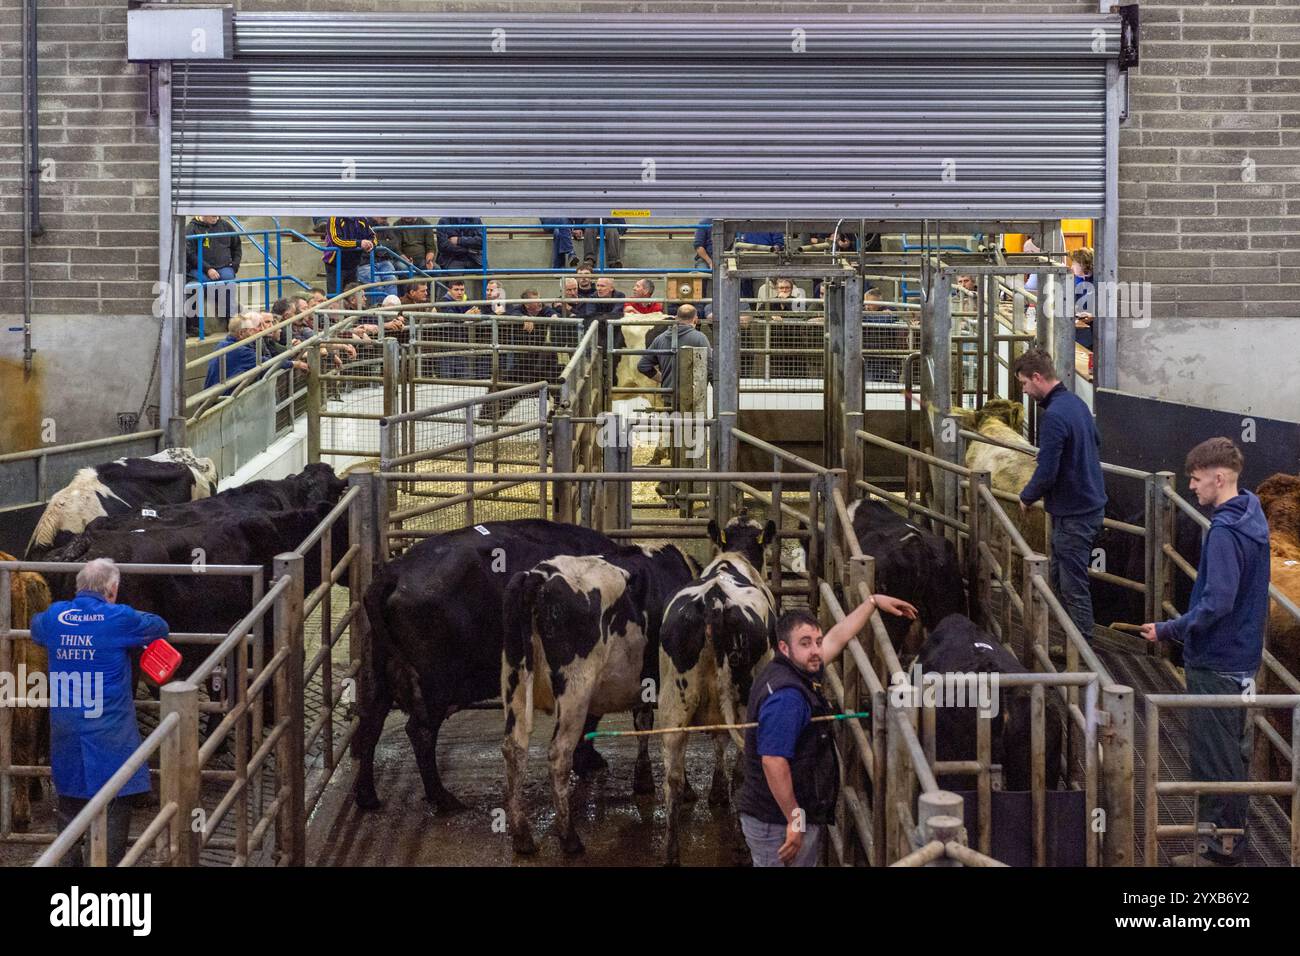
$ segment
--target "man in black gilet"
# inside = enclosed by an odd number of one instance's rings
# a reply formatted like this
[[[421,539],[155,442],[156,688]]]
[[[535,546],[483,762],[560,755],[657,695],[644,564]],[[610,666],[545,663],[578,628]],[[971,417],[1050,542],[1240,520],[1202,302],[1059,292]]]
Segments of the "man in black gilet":
[[[838,656],[851,638],[861,632],[875,609],[915,619],[917,612],[911,604],[879,593],[862,603],[824,636],[816,618],[805,609],[788,610],[777,622],[778,651],[756,679],[748,701],[747,722],[758,724],[746,730],[744,754],[745,779],[737,801],[741,824],[755,866],[817,866],[825,825],[832,820],[838,792],[839,773],[831,721],[816,721],[812,718],[834,713],[821,691],[824,664]]]

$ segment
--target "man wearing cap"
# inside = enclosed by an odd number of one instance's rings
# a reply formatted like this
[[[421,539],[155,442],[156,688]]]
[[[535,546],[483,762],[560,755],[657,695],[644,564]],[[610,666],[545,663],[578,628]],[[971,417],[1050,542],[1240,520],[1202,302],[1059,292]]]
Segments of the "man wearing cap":
[[[88,562],[77,575],[75,599],[56,603],[31,619],[32,640],[47,649],[50,699],[51,769],[57,800],[57,822],[62,831],[142,743],[135,714],[130,651],[170,634],[168,625],[160,617],[116,603],[121,574],[112,559],[100,558]],[[114,867],[126,853],[133,795],[150,791],[147,765],[140,766],[108,805],[107,864]],[[61,866],[80,866],[83,854],[89,863],[89,848],[83,838],[61,861]]]

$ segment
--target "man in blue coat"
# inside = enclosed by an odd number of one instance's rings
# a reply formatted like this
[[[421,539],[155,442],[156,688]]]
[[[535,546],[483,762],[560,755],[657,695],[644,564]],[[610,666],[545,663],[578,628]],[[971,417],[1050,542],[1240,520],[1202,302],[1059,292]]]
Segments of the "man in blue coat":
[[[115,604],[121,575],[112,559],[100,558],[88,562],[76,576],[77,594],[72,601],[57,602],[31,620],[32,639],[49,652],[51,763],[59,829],[66,828],[86,804],[122,766],[141,743],[133,702],[132,664],[128,651],[169,635],[168,625],[158,616]],[[148,766],[141,766],[108,805],[108,866],[116,865],[125,854],[131,814],[131,796],[150,790]],[[83,839],[62,861],[63,866],[80,865]]]
[[[1052,586],[1084,639],[1093,640],[1093,612],[1088,574],[1093,544],[1102,527],[1107,498],[1099,458],[1100,439],[1089,407],[1059,381],[1051,355],[1039,348],[1032,348],[1018,358],[1013,369],[1025,393],[1040,403],[1038,464],[1032,477],[1019,496],[1022,513],[1041,498],[1052,521],[1050,574]]]
[[[1245,460],[1232,439],[1217,436],[1199,444],[1187,456],[1185,470],[1199,504],[1215,508],[1201,550],[1197,576],[1186,613],[1171,620],[1141,625],[1146,639],[1181,642],[1188,693],[1242,696],[1253,690],[1255,675],[1261,663],[1269,601],[1270,565],[1269,527],[1257,496],[1237,488]],[[1192,781],[1247,781],[1252,742],[1251,723],[1245,707],[1189,709],[1186,713]],[[1249,809],[1248,794],[1202,794],[1198,801],[1197,821],[1213,826],[1214,832],[1198,840],[1197,851],[1172,858],[1175,866],[1207,865],[1230,866],[1244,862]],[[1241,831],[1240,835],[1218,831]]]

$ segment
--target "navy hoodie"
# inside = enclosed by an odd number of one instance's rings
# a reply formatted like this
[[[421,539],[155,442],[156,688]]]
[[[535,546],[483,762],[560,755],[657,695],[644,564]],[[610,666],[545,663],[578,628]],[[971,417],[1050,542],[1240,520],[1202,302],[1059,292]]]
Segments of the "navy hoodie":
[[[1100,439],[1090,411],[1082,399],[1067,390],[1064,383],[1058,383],[1039,404],[1042,411],[1039,421],[1039,449],[1035,472],[1019,497],[1028,506],[1042,498],[1047,513],[1059,517],[1089,515],[1103,510],[1107,501],[1099,455]]]
[[[1203,544],[1198,569],[1187,612],[1174,620],[1157,623],[1157,638],[1184,643],[1184,665],[1227,673],[1254,673],[1261,661],[1269,598],[1270,566],[1269,529],[1258,498],[1246,490],[1216,508]]]

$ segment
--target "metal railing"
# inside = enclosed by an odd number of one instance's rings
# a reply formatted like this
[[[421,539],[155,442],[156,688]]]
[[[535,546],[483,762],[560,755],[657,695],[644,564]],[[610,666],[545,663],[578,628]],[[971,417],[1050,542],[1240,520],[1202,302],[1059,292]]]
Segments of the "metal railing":
[[[1082,755],[1077,784],[1084,791],[1087,811],[1104,804],[1110,823],[1104,846],[1086,821],[1086,863],[1095,865],[1103,851],[1109,861],[1131,860],[1132,809],[1131,690],[1112,685],[1109,675],[1047,585],[1046,558],[1033,552],[990,491],[989,476],[860,430],[855,439],[903,455],[907,459],[908,487],[901,495],[865,479],[854,482],[858,489],[930,521],[937,532],[953,539],[972,592],[973,616],[991,626],[999,640],[1020,658],[1031,674],[998,676],[1002,687],[1030,686],[1031,799],[1034,823],[1030,841],[1035,864],[1046,863],[1046,793],[1056,782],[1046,780],[1046,695],[1050,687],[1060,696],[1068,714],[1066,776],[1071,778],[1075,764],[1068,754]],[[886,857],[901,850],[905,836],[915,832],[907,811],[914,788],[927,792],[931,777],[944,773],[975,775],[981,852],[991,847],[991,742],[987,719],[977,719],[977,752],[972,760],[934,763],[935,725],[933,710],[923,707],[920,716],[911,714],[910,728],[922,727],[923,740],[913,747],[906,719],[886,718],[886,734],[894,732],[897,742],[887,749],[886,791],[883,796]],[[874,563],[861,552],[838,489],[836,495],[843,538],[832,546],[832,576],[837,562],[848,562],[839,572],[846,593],[865,601],[873,586]],[[945,510],[921,504],[921,467],[929,469],[934,487],[948,481],[966,489],[966,505]],[[873,614],[876,624],[877,684],[883,686],[902,670],[883,626]],[[1052,620],[1066,633],[1065,672],[1059,672],[1049,653],[1048,634]],[[1013,609],[1022,620],[1025,636],[1019,651],[1011,645]],[[1003,599],[1003,623],[993,615],[992,589],[995,581]],[[1012,573],[1011,555],[1020,558],[1024,571],[1018,580]],[[849,680],[842,677],[845,707],[854,699]],[[1102,735],[1103,758],[1096,757],[1101,722],[1111,731]],[[930,757],[929,763],[915,759],[917,753]],[[1106,696],[1106,718],[1099,703]]]
[[[0,510],[28,507],[45,503],[53,492],[64,486],[80,468],[98,464],[101,460],[100,450],[110,448],[116,451],[136,451],[132,446],[141,445],[139,450],[151,455],[159,451],[164,435],[163,429],[151,429],[133,433],[59,445],[51,445],[0,455]]]
[[[343,759],[358,722],[348,711],[355,698],[369,634],[360,603],[373,571],[376,499],[370,475],[352,475],[349,489],[295,550],[275,557],[273,582],[262,594],[262,566],[224,566],[118,565],[123,574],[244,574],[253,580],[253,605],[227,633],[169,634],[169,642],[212,644],[212,649],[188,678],[164,686],[158,726],[61,834],[9,834],[7,810],[0,831],[14,842],[51,843],[36,865],[54,865],[89,833],[92,866],[107,861],[107,807],[134,772],[160,753],[161,807],[135,838],[120,866],[140,864],[153,845],[153,864],[198,865],[203,851],[228,851],[236,867],[275,859],[282,865],[304,864],[306,821]],[[9,575],[18,569],[70,573],[82,565],[0,561],[0,671],[10,666],[11,642],[31,632],[9,627]],[[12,780],[48,775],[48,767],[11,765],[11,708],[0,708],[0,805],[8,809]],[[219,673],[224,679],[220,701],[201,702],[198,687]],[[305,594],[305,562],[318,550],[320,583]],[[320,684],[320,712],[309,728],[306,724],[306,693]],[[306,660],[306,628],[309,618],[318,624],[320,647]],[[224,748],[233,748],[233,769],[217,769],[211,763]],[[349,598],[341,612],[332,605],[333,589],[346,581]],[[332,542],[340,522],[346,522],[348,547],[338,555]],[[207,712],[216,722],[204,739],[199,736],[200,715]],[[333,655],[347,633],[348,662],[340,666]],[[273,637],[269,656],[263,652],[263,633],[269,624]],[[263,710],[269,694],[274,718],[267,719]],[[218,828],[235,830],[232,838],[218,835]]]

